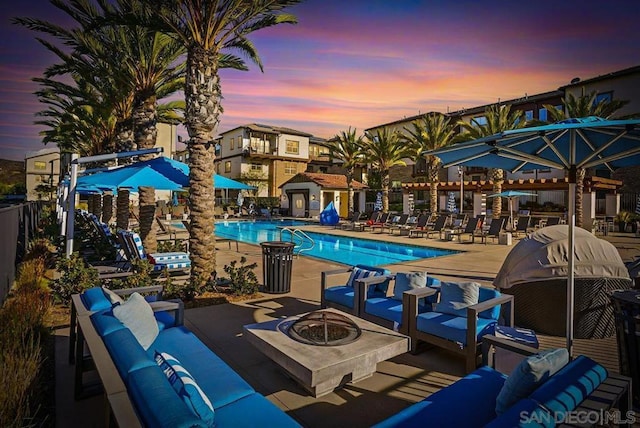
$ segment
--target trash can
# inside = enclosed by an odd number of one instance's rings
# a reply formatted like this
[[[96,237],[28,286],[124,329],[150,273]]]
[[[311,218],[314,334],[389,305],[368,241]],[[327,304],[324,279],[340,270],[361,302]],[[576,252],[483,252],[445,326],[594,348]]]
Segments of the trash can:
[[[619,290],[612,293],[611,298],[614,305],[614,311],[616,330],[620,374],[627,376],[632,378],[632,396],[634,407],[640,406],[640,291],[636,290]]]
[[[263,280],[266,293],[278,294],[290,292],[293,255],[295,244],[290,242],[274,241],[261,243],[263,258]]]

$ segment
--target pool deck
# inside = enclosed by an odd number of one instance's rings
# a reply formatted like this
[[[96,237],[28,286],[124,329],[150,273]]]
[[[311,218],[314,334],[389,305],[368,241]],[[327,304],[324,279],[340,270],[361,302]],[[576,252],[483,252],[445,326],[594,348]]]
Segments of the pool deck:
[[[242,325],[287,317],[320,308],[320,272],[341,267],[339,264],[309,257],[294,259],[291,292],[284,294],[265,294],[256,300],[186,310],[184,323],[208,346],[231,366],[256,389],[306,427],[348,426],[352,428],[371,426],[464,376],[464,363],[462,359],[438,348],[433,348],[416,355],[407,353],[378,364],[378,370],[373,376],[319,398],[314,398],[293,380],[284,375],[280,368],[242,337]],[[336,230],[316,225],[308,225],[305,230],[415,245],[425,245],[438,248],[460,250],[464,253],[429,259],[425,259],[386,266],[392,271],[423,270],[441,279],[455,280],[470,279],[489,286],[512,247],[489,241],[487,245],[424,238],[410,239],[405,236]],[[60,427],[75,427],[102,426],[105,412],[100,396],[77,402],[73,401],[73,368],[66,363],[67,330],[56,331],[56,425]],[[611,370],[617,370],[615,338],[601,340],[576,340],[576,352],[588,355],[601,362]],[[257,276],[262,279],[262,259],[260,246],[239,243],[239,253],[225,245],[218,245],[217,260],[218,272],[225,265],[243,255],[251,262],[258,262]],[[615,245],[625,262],[640,255],[640,239],[628,234],[614,234],[604,237]],[[542,348],[563,346],[564,338],[540,337]]]

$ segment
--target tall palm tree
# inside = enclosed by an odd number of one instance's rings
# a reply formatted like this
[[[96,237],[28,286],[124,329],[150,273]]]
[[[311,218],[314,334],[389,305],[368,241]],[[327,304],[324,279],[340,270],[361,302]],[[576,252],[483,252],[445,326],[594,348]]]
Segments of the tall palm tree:
[[[333,138],[327,141],[327,145],[330,151],[330,156],[343,162],[343,166],[346,171],[346,176],[348,192],[348,211],[350,216],[354,211],[354,193],[352,185],[355,169],[363,160],[363,136],[356,136],[358,130],[349,128],[347,131],[342,131]]]
[[[629,100],[604,99],[596,104],[597,91],[590,94],[576,97],[572,94],[568,94],[566,98],[562,100],[563,110],[558,109],[551,105],[544,105],[552,122],[561,121],[570,118],[579,118],[591,116],[595,116],[607,119],[611,118],[620,109],[629,103]],[[584,211],[583,206],[583,200],[584,180],[586,171],[582,168],[576,170],[576,187],[575,204],[576,226],[582,227],[584,223],[583,218]]]
[[[415,149],[414,159],[417,163],[422,157],[422,152],[428,150],[435,150],[449,145],[453,143],[455,135],[454,127],[451,123],[451,119],[440,113],[430,113],[412,123],[413,128],[404,128],[408,134],[402,138]],[[430,187],[430,210],[433,214],[438,211],[438,174],[441,162],[439,158],[429,154],[426,159],[428,175],[428,180]]]
[[[300,0],[222,0],[214,1],[192,0],[121,0],[119,19],[165,33],[180,42],[187,49],[185,97],[185,123],[190,139],[188,143],[190,170],[190,189],[189,196],[191,208],[190,245],[191,252],[193,285],[198,289],[208,281],[215,269],[214,200],[214,190],[212,177],[214,173],[214,148],[213,139],[220,120],[222,95],[219,74],[221,55],[225,55],[228,62],[236,64],[238,69],[245,64],[244,60],[228,51],[239,52],[263,69],[255,45],[246,37],[255,31],[283,23],[297,23],[294,15],[282,13],[283,8],[297,4]]]
[[[464,131],[459,138],[465,141],[472,140],[496,134],[508,130],[523,128],[526,124],[525,115],[523,111],[511,111],[511,105],[498,105],[496,104],[489,107],[485,110],[484,120],[472,119],[470,123],[462,121],[457,122]],[[493,185],[493,192],[498,193],[502,192],[502,185],[504,182],[504,171],[499,168],[492,168],[490,174]],[[502,202],[500,196],[493,199],[492,212],[494,218],[499,218],[501,214]]]
[[[414,154],[414,149],[402,141],[398,132],[387,128],[379,129],[374,133],[367,132],[363,141],[364,160],[372,165],[372,167],[378,171],[381,177],[382,192],[383,198],[383,212],[388,212],[389,206],[390,169],[395,166],[407,166],[404,159],[411,158]]]

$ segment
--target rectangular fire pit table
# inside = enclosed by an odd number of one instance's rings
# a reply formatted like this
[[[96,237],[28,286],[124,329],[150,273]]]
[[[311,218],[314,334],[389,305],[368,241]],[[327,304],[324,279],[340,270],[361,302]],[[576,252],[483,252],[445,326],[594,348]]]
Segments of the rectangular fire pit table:
[[[377,363],[407,352],[411,346],[409,337],[367,321],[334,309],[323,309],[322,312],[333,313],[344,316],[353,321],[361,330],[361,336],[351,343],[333,346],[321,346],[303,343],[290,337],[287,333],[291,325],[306,314],[243,326],[243,336],[259,350],[279,365],[293,378],[315,397],[320,397],[349,382],[353,383],[371,376],[376,371]]]

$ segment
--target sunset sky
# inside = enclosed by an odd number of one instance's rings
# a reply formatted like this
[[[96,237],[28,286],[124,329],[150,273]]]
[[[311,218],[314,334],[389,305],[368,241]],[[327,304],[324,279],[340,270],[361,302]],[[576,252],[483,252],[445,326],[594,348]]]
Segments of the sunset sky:
[[[251,122],[291,127],[326,139],[352,126],[362,132],[366,128],[423,112],[455,110],[557,89],[575,77],[586,79],[640,64],[640,1],[539,0],[535,2],[482,1],[344,0],[309,0],[289,10],[300,19],[296,26],[283,25],[255,33],[252,38],[264,63],[264,74],[254,65],[249,72],[221,71],[224,113],[218,132]],[[45,0],[22,0],[3,6],[0,38],[2,57],[0,68],[0,158],[23,160],[25,152],[43,148],[33,114],[44,108],[33,94],[37,87],[30,79],[38,76],[57,59],[35,40],[36,34],[8,22],[14,16],[38,17],[68,26],[71,22]]]

